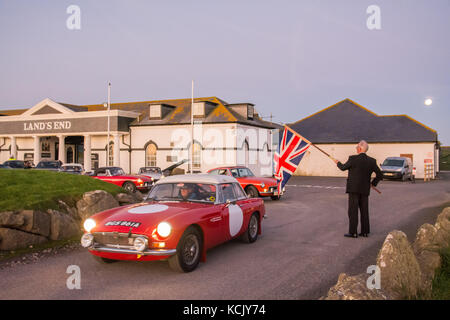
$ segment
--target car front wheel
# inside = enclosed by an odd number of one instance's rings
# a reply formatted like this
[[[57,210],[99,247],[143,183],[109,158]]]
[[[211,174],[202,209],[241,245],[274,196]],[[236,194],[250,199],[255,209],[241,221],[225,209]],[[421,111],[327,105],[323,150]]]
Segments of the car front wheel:
[[[259,194],[257,189],[253,186],[248,186],[245,190],[247,194],[250,198],[258,198]]]
[[[181,272],[190,272],[194,270],[198,265],[200,260],[202,245],[201,237],[198,231],[194,228],[190,226],[185,232],[182,237],[177,246],[177,253],[169,258],[169,265],[174,271]]]
[[[124,183],[122,187],[127,191],[127,192],[132,193],[136,192],[136,188],[135,184],[129,181],[128,181]]]
[[[259,230],[258,215],[257,213],[253,213],[251,217],[250,218],[249,223],[247,229],[241,237],[242,240],[247,243],[252,243],[256,241],[257,239]]]

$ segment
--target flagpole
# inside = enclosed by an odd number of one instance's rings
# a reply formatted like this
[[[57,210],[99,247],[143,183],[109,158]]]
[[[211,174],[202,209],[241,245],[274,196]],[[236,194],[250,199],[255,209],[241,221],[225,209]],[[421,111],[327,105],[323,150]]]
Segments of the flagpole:
[[[194,144],[194,138],[193,133],[194,135],[193,121],[193,117],[194,99],[194,80],[192,80],[191,102],[191,143],[190,162],[190,172],[192,175],[193,171],[193,162]]]
[[[329,154],[314,144],[303,137],[302,138],[309,143],[328,157],[334,160],[334,158]],[[293,133],[297,135],[299,135],[298,133],[291,128],[285,124],[285,127],[289,128],[287,129],[289,130]]]

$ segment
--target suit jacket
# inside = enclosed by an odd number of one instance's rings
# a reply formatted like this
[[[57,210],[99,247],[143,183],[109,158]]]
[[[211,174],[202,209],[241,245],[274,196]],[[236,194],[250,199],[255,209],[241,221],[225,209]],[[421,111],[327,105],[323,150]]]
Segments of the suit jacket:
[[[350,156],[347,162],[343,164],[339,161],[337,165],[341,171],[349,170],[346,189],[346,193],[357,193],[365,195],[370,195],[370,185],[376,186],[378,182],[382,180],[383,176],[381,171],[377,164],[375,159],[368,156],[364,153],[359,154]],[[371,176],[374,171],[377,176],[371,181]]]

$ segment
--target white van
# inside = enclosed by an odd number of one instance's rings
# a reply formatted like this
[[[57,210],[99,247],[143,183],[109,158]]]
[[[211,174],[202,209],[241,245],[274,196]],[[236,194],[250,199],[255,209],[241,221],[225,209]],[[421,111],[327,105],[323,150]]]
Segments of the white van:
[[[387,157],[381,165],[381,170],[383,174],[383,178],[388,179],[400,179],[403,181],[408,180],[406,179],[412,180],[414,179],[413,172],[413,165],[411,159],[406,157]]]

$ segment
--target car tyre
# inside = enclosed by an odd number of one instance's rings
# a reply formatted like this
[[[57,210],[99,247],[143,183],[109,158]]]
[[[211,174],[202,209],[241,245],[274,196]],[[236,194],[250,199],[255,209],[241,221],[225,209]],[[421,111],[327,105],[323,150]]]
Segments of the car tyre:
[[[259,196],[258,190],[253,186],[247,186],[245,190],[247,194],[250,198],[258,198]]]
[[[129,181],[128,181],[124,183],[122,187],[128,192],[131,193],[135,193],[137,188],[136,188],[135,184]]]
[[[278,196],[271,196],[271,198],[273,201],[277,201],[281,199],[281,195],[276,195]]]
[[[198,230],[193,227],[189,227],[184,233],[179,242],[177,246],[177,253],[169,258],[169,265],[172,270],[179,272],[185,273],[193,271],[198,265],[201,257],[202,251],[202,239],[200,234]]]
[[[253,213],[251,217],[250,218],[248,226],[246,231],[242,234],[241,239],[242,240],[247,243],[252,243],[256,241],[258,237],[259,227],[259,217],[257,213]]]

